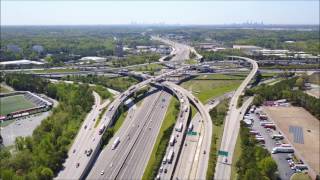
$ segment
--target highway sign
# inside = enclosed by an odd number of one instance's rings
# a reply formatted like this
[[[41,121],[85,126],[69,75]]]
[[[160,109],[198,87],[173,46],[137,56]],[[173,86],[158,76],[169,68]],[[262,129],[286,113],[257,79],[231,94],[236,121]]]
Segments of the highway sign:
[[[228,152],[226,151],[219,150],[218,153],[218,155],[226,156],[227,157],[228,156]]]
[[[197,132],[190,131],[186,133],[188,134],[186,135],[190,135],[193,136],[197,135]]]

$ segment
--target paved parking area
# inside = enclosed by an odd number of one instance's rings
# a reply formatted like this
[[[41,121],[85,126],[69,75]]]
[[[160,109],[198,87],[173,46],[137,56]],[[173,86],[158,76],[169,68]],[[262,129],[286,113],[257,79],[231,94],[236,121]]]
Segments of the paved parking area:
[[[320,171],[320,135],[320,121],[303,108],[291,106],[292,107],[278,107],[264,106],[263,110],[267,115],[277,126],[286,138],[290,144],[294,147],[296,151],[295,153],[299,160],[300,158],[303,162],[309,165],[309,173],[311,177],[315,177]]]
[[[260,125],[260,121],[257,115],[253,114],[249,115],[252,116],[254,121],[252,128],[254,130],[259,131],[260,135],[264,137],[265,141],[265,148],[271,153],[272,149],[276,146],[276,142],[273,138],[272,140],[272,134],[276,134],[280,132],[276,131],[274,131],[272,130],[267,132],[267,129],[266,129]],[[289,180],[292,175],[294,172],[289,166],[288,161],[285,159],[289,156],[288,155],[287,153],[281,153],[277,154],[271,154],[272,158],[275,160],[278,166],[279,175],[282,180]]]
[[[14,145],[16,137],[20,136],[24,137],[32,135],[33,131],[37,126],[41,124],[41,121],[47,117],[51,114],[51,111],[47,111],[39,114],[31,115],[26,117],[18,118],[8,125],[4,127],[1,127],[0,131],[1,135],[3,138],[3,145],[6,146]]]

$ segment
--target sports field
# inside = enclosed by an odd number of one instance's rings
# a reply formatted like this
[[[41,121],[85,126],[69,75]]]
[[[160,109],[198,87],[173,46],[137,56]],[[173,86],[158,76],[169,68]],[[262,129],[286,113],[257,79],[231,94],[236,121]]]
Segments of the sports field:
[[[25,99],[23,95],[14,95],[16,96],[12,96],[4,97],[0,98],[0,113],[1,115],[5,115],[11,112],[12,112],[16,111],[30,108],[35,107],[35,105],[29,101]]]

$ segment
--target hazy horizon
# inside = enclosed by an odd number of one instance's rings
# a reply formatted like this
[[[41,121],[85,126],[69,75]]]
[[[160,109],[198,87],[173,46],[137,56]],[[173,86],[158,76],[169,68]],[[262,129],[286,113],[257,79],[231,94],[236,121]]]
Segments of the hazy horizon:
[[[1,26],[17,26],[22,25],[41,26],[90,25],[186,25],[229,25],[240,24],[250,22],[262,23],[266,25],[319,25],[319,1],[223,1],[150,1],[121,1],[117,2],[107,1],[95,1],[91,2],[85,1],[1,1]]]

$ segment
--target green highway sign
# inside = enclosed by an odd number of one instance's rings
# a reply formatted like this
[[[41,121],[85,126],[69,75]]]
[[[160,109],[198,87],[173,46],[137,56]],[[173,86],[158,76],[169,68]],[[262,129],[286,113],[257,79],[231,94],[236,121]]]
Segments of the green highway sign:
[[[219,150],[218,153],[218,155],[226,156],[227,157],[228,156],[228,152],[226,151]]]
[[[188,134],[186,135],[192,135],[193,136],[197,135],[197,132],[190,131],[186,133]]]

